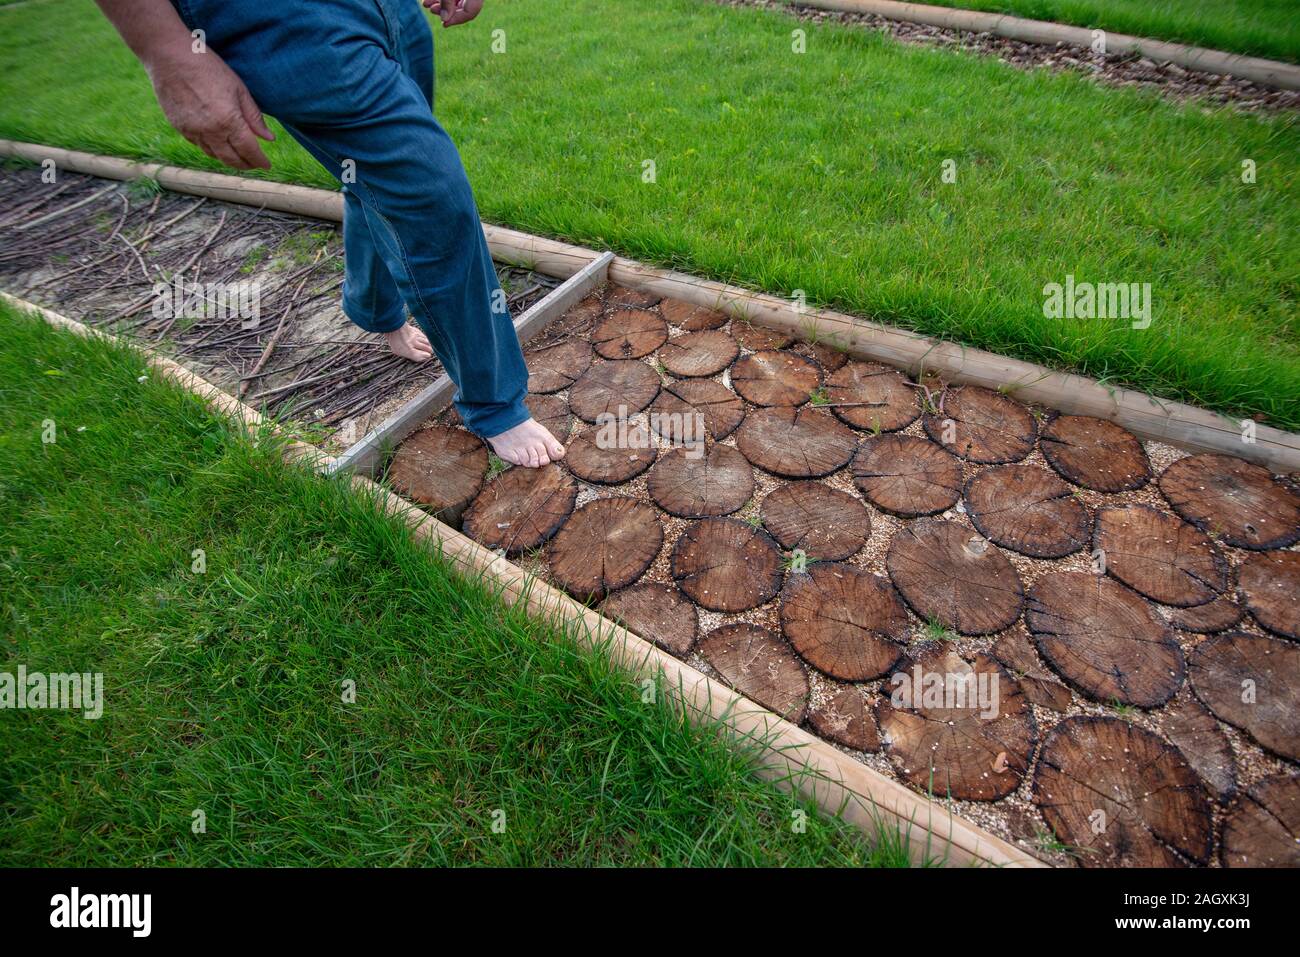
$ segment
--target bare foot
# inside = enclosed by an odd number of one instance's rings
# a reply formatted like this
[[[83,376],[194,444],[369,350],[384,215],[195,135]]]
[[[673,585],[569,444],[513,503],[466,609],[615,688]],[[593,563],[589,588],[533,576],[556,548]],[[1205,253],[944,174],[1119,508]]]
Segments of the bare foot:
[[[417,328],[409,324],[405,324],[399,328],[384,334],[386,340],[392,352],[399,356],[418,362],[424,362],[433,357],[433,351],[425,334]]]
[[[531,418],[526,421],[502,433],[487,439],[494,452],[507,463],[532,468],[542,467],[563,457],[565,450],[549,431],[535,420]]]

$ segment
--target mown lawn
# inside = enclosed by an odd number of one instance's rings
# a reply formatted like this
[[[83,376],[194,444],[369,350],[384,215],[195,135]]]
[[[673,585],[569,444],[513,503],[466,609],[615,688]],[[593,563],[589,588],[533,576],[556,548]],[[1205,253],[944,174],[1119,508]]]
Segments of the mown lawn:
[[[995,12],[1172,41],[1300,63],[1300,19],[1294,0],[925,0],[934,5]]]
[[[966,343],[1288,427],[1300,427],[1300,330],[1297,326],[1300,130],[1291,116],[1260,117],[1169,103],[1147,93],[1098,87],[1077,76],[1022,72],[972,55],[899,45],[869,30],[801,25],[782,12],[732,8],[696,0],[492,1],[474,24],[435,32],[439,51],[438,113],[460,144],[486,219],[781,294],[792,295]],[[141,71],[88,0],[59,0],[5,12],[0,40],[0,136],[216,168],[167,128]],[[1137,331],[1122,319],[1044,319],[1044,287],[1069,275],[1084,283],[1151,283],[1155,321]],[[271,151],[277,178],[332,186],[329,176],[286,138]],[[806,53],[792,52],[794,29],[808,30]],[[493,53],[493,32],[500,30],[506,51]],[[1254,183],[1242,182],[1246,162],[1255,170]]]
[[[485,583],[464,580],[346,486],[283,465],[269,436],[254,444],[189,396],[149,375],[137,354],[80,339],[0,308],[0,673],[103,673],[103,716],[95,721],[67,711],[0,709],[0,865],[889,865],[904,862],[896,832],[870,849],[853,830],[759,782],[714,733],[690,728],[600,655],[580,655],[554,630],[500,604]]]

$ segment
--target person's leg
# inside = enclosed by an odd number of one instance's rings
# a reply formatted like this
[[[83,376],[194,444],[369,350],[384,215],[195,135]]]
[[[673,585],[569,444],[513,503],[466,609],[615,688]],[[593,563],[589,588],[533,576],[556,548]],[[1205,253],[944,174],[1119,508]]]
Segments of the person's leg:
[[[535,465],[563,455],[563,447],[529,416],[525,404],[527,370],[484,237],[466,175],[452,141],[433,117],[424,91],[400,66],[403,30],[428,28],[403,13],[415,4],[396,0],[314,0],[288,16],[257,0],[186,0],[193,25],[204,28],[212,46],[243,79],[260,106],[286,124],[336,176],[354,170],[356,182],[347,184],[360,205],[378,253],[458,389],[457,406],[467,427],[490,440],[500,455],[516,464]]]

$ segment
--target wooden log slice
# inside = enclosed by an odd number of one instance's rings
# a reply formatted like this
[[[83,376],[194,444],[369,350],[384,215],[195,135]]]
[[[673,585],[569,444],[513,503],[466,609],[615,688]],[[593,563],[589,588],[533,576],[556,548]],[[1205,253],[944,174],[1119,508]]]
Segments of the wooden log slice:
[[[699,653],[730,685],[747,697],[793,723],[801,723],[806,713],[809,694],[809,682],[803,667],[782,641],[767,630],[745,623],[723,625],[709,633],[700,642]]]
[[[726,332],[719,330],[705,330],[684,334],[665,343],[660,350],[658,357],[665,369],[674,376],[685,378],[700,378],[716,375],[732,363],[739,353],[739,346]]]
[[[672,576],[683,592],[699,605],[709,610],[724,612],[739,612],[760,606],[775,596],[781,585],[782,573],[781,553],[773,540],[765,533],[733,519],[709,518],[692,525],[681,535],[673,549],[671,561]]]
[[[698,612],[695,605],[674,586],[660,583],[641,583],[621,590],[607,597],[600,608],[602,614],[623,624],[627,628],[641,637],[651,641],[678,657],[685,657],[694,645],[698,631]]]
[[[786,478],[815,478],[827,476],[848,464],[855,451],[855,436],[849,429],[824,412],[811,408],[798,409],[786,406],[752,410],[736,431],[736,445],[751,463],[769,473]]]
[[[1173,627],[1190,632],[1206,634],[1224,630],[1236,626],[1245,615],[1245,609],[1226,596],[1221,596],[1210,602],[1202,605],[1185,608],[1168,608],[1168,620]]]
[[[585,481],[601,484],[622,484],[647,470],[656,460],[657,452],[649,432],[644,426],[627,423],[621,433],[615,428],[594,427],[579,435],[568,443],[563,461],[574,475]]]
[[[1193,770],[1177,749],[1150,732],[1115,718],[1083,716],[1065,719],[1055,727],[1043,745],[1034,779],[1034,800],[1057,838],[1077,851],[1079,863],[1086,867],[1180,867],[1184,862],[1173,850],[1202,865],[1208,860],[1213,836],[1211,806]]]
[[[760,512],[763,524],[782,547],[788,551],[802,549],[809,558],[824,561],[837,561],[849,558],[860,550],[871,534],[870,512],[857,497],[816,482],[800,481],[781,486],[769,494],[763,501]]]
[[[889,367],[871,362],[856,361],[845,364],[827,380],[827,399],[834,414],[848,425],[875,433],[896,431],[905,428],[919,417],[922,410],[917,390],[909,385],[904,376]]]
[[[544,395],[530,394],[525,397],[525,404],[534,419],[552,433],[558,441],[565,442],[573,427],[573,419],[568,406],[564,399],[556,395]]]
[[[651,354],[668,340],[668,327],[665,321],[653,313],[637,309],[620,309],[595,327],[592,333],[592,344],[598,354],[607,359],[636,359]]]
[[[782,632],[798,653],[821,672],[844,681],[867,681],[887,673],[900,658],[907,631],[907,617],[902,605],[887,580],[853,566],[834,563],[820,563],[808,566],[807,574],[792,575],[782,595],[780,613]]]
[[[966,509],[975,527],[985,536],[999,545],[1025,555],[1037,558],[1059,558],[1077,551],[1090,542],[1091,521],[1087,510],[1068,485],[1046,470],[1034,465],[1007,465],[988,468],[973,476],[965,490]]]
[[[900,777],[921,791],[959,800],[996,801],[1015,791],[1026,773],[1037,741],[1036,723],[1018,683],[991,658],[978,653],[970,663],[944,642],[933,642],[913,657],[904,657],[882,689],[888,696],[876,706],[885,753]]]
[[[928,516],[942,512],[956,504],[961,494],[963,480],[961,463],[954,455],[926,439],[909,435],[887,435],[864,440],[852,461],[852,472],[855,484],[872,504],[888,513],[904,517]]]
[[[596,422],[598,417],[604,414],[617,416],[621,414],[632,415],[645,409],[660,391],[660,379],[655,370],[645,363],[634,360],[615,360],[594,365],[571,387],[569,394],[569,405],[574,414],[585,422]]]
[[[1167,737],[1180,751],[1203,781],[1209,794],[1217,801],[1226,803],[1235,794],[1237,783],[1236,760],[1230,743],[1213,716],[1191,695],[1185,695],[1162,712],[1162,726]]]
[[[1003,664],[1018,682],[1026,698],[1030,703],[1061,713],[1068,712],[1072,701],[1071,691],[1063,685],[1043,666],[1026,633],[1021,627],[1017,626],[999,637],[991,649],[992,656]]]
[[[940,411],[928,413],[923,417],[923,426],[931,439],[963,458],[979,464],[1005,464],[1021,460],[1033,450],[1037,434],[1037,423],[1027,407],[1005,395],[977,386],[965,385],[944,391]]]
[[[1220,852],[1223,867],[1300,867],[1300,776],[1282,774],[1263,779],[1250,789],[1225,823]]]
[[[573,478],[556,464],[552,463],[539,469],[516,467],[508,469],[490,481],[465,512],[464,533],[489,549],[503,549],[507,555],[515,555],[537,547],[552,537],[569,517],[573,510],[578,490]]]
[[[605,300],[607,304],[615,308],[632,309],[648,309],[659,303],[662,297],[652,292],[611,284],[605,289]]]
[[[923,619],[934,620],[965,635],[991,634],[1009,627],[1019,618],[1024,601],[1023,587],[1014,566],[997,548],[981,536],[954,522],[930,520],[904,526],[894,536],[886,556],[886,566],[891,579],[908,605]]]
[[[465,430],[441,425],[436,425],[416,432],[403,442],[394,455],[387,473],[390,483],[399,493],[428,508],[447,524],[458,525],[465,509],[482,488],[488,469],[488,450],[482,440]]]
[[[660,311],[668,322],[688,332],[719,329],[729,321],[727,315],[720,311],[670,298],[666,298],[660,304]]]
[[[673,515],[686,518],[714,517],[729,514],[743,507],[753,495],[755,484],[753,472],[743,455],[731,446],[714,445],[706,451],[703,444],[689,448],[679,448],[666,452],[648,476],[647,489],[652,498],[666,511]]]
[[[869,752],[879,751],[880,745],[879,731],[874,713],[868,706],[861,686],[824,680],[822,693],[810,702],[807,716],[809,724],[819,736],[853,750]]]
[[[1064,478],[1078,486],[1102,492],[1114,493],[1141,488],[1152,478],[1150,464],[1142,443],[1129,431],[1109,421],[1088,416],[1058,415],[1042,431],[1039,443],[1044,456],[1053,469]]]
[[[652,507],[625,496],[591,500],[575,512],[546,547],[546,561],[553,579],[568,592],[583,601],[600,599],[609,592],[630,584],[640,577],[655,559],[663,543],[663,531],[658,515]]]
[[[821,372],[813,361],[792,352],[765,350],[748,355],[736,361],[731,370],[731,386],[743,398],[756,406],[798,406],[808,401],[812,393],[821,384]]]
[[[1300,540],[1300,495],[1275,480],[1266,469],[1230,456],[1218,454],[1200,454],[1186,457],[1171,464],[1159,478],[1159,489],[1175,511],[1198,528],[1232,546],[1258,550],[1286,548]]]
[[[586,327],[601,317],[605,308],[600,293],[594,291],[565,312],[562,318],[563,326],[569,328],[581,328]]]
[[[570,387],[591,366],[592,350],[589,343],[580,339],[573,339],[536,351],[528,356],[527,363],[529,372],[528,389],[530,393],[554,393]]]
[[[688,443],[698,442],[701,437],[701,423],[705,435],[719,442],[729,436],[745,417],[745,406],[742,400],[721,383],[706,378],[672,383],[664,387],[650,408],[650,426],[661,436],[671,442]]]
[[[1103,555],[1106,572],[1148,598],[1174,607],[1189,607],[1204,604],[1218,598],[1228,587],[1227,565],[1218,550],[1205,534],[1174,516],[1143,505],[1099,509],[1096,515],[1094,545]]]
[[[1044,574],[1029,591],[1026,620],[1038,650],[1050,667],[1070,684],[1095,700],[1153,708],[1169,700],[1184,680],[1185,666],[1182,651],[1162,622],[1139,596],[1111,579],[1089,573],[1060,571]]]
[[[827,343],[802,343],[801,348],[802,353],[813,359],[826,373],[833,373],[844,367],[850,360],[849,355],[841,349]]]
[[[1262,747],[1292,761],[1300,760],[1300,646],[1282,640],[1239,632],[1226,632],[1206,639],[1193,650],[1189,667],[1191,686],[1197,696],[1218,718],[1242,730]]]
[[[793,337],[782,332],[755,325],[739,318],[731,322],[730,332],[743,348],[755,352],[767,350],[777,350],[785,348],[795,341]]]
[[[1252,555],[1238,569],[1238,581],[1247,608],[1262,627],[1283,637],[1300,641],[1300,552],[1266,552]]]

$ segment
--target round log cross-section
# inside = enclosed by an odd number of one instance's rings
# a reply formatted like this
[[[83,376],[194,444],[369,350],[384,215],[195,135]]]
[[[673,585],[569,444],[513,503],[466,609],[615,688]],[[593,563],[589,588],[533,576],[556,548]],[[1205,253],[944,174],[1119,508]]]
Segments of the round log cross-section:
[[[1300,867],[1300,777],[1286,774],[1265,778],[1251,788],[1225,823],[1221,848],[1221,863],[1226,867]]]
[[[482,440],[465,430],[441,425],[436,425],[418,431],[403,442],[394,455],[388,470],[388,479],[397,491],[434,512],[441,520],[453,525],[458,525],[464,510],[481,489],[489,466],[488,451]]]
[[[642,310],[623,309],[618,311],[596,326],[591,335],[593,346],[598,354],[607,359],[636,359],[651,354],[668,340],[668,327],[664,320],[652,313]]]
[[[1238,582],[1247,607],[1257,622],[1265,629],[1292,640],[1300,640],[1300,553],[1288,551],[1258,553],[1247,559],[1238,569]]]
[[[1216,719],[1191,695],[1184,695],[1162,712],[1163,729],[1167,737],[1181,752],[1201,778],[1210,794],[1218,801],[1227,802],[1236,791],[1236,762],[1231,745]]]
[[[1226,632],[1203,640],[1192,652],[1189,670],[1192,689],[1199,699],[1220,719],[1242,730],[1264,748],[1292,761],[1300,761],[1300,647],[1291,642],[1239,632]]]
[[[753,495],[755,484],[752,470],[742,454],[730,446],[714,445],[706,452],[702,444],[694,447],[673,449],[662,456],[648,477],[647,489],[652,498],[666,511],[679,517],[700,518],[726,515],[741,509]]]
[[[618,422],[604,426],[598,426],[579,435],[567,444],[564,463],[575,476],[585,481],[601,484],[620,484],[640,475],[654,463],[658,454],[648,430],[644,426],[625,422],[620,430]]]
[[[792,336],[775,330],[752,324],[744,320],[737,319],[731,322],[730,331],[732,336],[746,349],[754,352],[784,349],[794,341]]]
[[[763,500],[760,512],[764,526],[786,551],[801,549],[809,558],[824,561],[837,561],[849,558],[860,550],[871,534],[870,512],[860,500],[849,494],[816,482],[794,482],[778,487]]]
[[[731,383],[736,392],[752,404],[759,406],[796,406],[807,402],[813,391],[819,387],[821,379],[820,369],[813,361],[793,352],[767,350],[753,353],[737,361],[731,369]]]
[[[668,372],[680,378],[698,378],[716,375],[732,363],[739,353],[739,346],[726,332],[714,329],[688,333],[666,342],[659,351],[659,360]]]
[[[1141,594],[1165,605],[1188,607],[1207,603],[1222,595],[1228,586],[1227,566],[1218,550],[1205,534],[1174,516],[1147,506],[1135,506],[1099,509],[1096,518],[1094,548],[1100,551],[1106,572]]]
[[[785,407],[758,408],[748,413],[736,433],[736,446],[747,459],[762,470],[784,478],[816,478],[828,475],[847,465],[854,453],[855,443],[854,433],[827,413],[817,409]]]
[[[528,356],[527,365],[529,372],[528,391],[532,393],[553,393],[568,388],[591,366],[592,350],[590,345],[582,339],[573,339],[539,350]]]
[[[709,633],[700,641],[699,654],[732,686],[746,696],[790,721],[800,724],[805,716],[809,694],[809,682],[803,667],[784,642],[766,630],[747,623],[735,623],[722,626]]]
[[[1106,420],[1085,416],[1059,415],[1042,430],[1040,444],[1044,456],[1051,467],[1067,480],[1085,488],[1108,493],[1114,493],[1140,488],[1150,480],[1151,470],[1145,450],[1139,440],[1127,430]]]
[[[510,556],[536,548],[553,536],[571,515],[577,496],[577,485],[568,473],[553,463],[539,469],[516,467],[509,469],[488,483],[467,510],[464,517],[464,531],[471,538],[490,549],[500,549]]]
[[[780,617],[783,633],[800,655],[822,673],[847,681],[866,681],[887,673],[901,655],[907,631],[907,617],[902,604],[886,580],[854,566],[829,563],[809,565],[807,573],[792,576],[782,595]]]
[[[853,459],[852,472],[855,483],[871,503],[885,512],[903,517],[927,516],[943,512],[957,503],[962,489],[962,466],[957,458],[934,443],[920,437],[908,435],[886,435],[864,441]]]
[[[634,360],[615,360],[594,365],[571,387],[569,394],[569,404],[574,414],[584,421],[594,424],[601,415],[623,416],[632,415],[645,409],[660,391],[660,379],[655,370],[645,363]]]
[[[717,329],[725,325],[728,320],[727,315],[720,311],[696,305],[680,300],[668,298],[660,302],[660,311],[668,322],[688,332]]]
[[[1019,461],[1032,452],[1037,434],[1037,423],[1027,407],[1000,393],[974,385],[964,385],[944,392],[940,401],[941,407],[926,414],[922,422],[926,433],[936,442],[963,458],[979,464],[1004,464]]]
[[[629,630],[653,642],[679,657],[685,657],[694,645],[698,631],[698,612],[695,605],[673,585],[658,583],[641,583],[621,590],[609,596],[601,606],[601,614],[624,624]]]
[[[853,750],[871,752],[879,750],[880,744],[879,731],[874,713],[869,707],[861,686],[854,684],[844,684],[823,679],[823,694],[811,700],[808,712],[808,722],[818,735]]]
[[[782,580],[781,554],[774,541],[766,533],[733,519],[709,518],[692,525],[682,534],[674,546],[671,561],[672,576],[683,592],[703,608],[721,612],[739,612],[760,606],[777,594]]]
[[[629,585],[641,576],[654,560],[663,544],[663,531],[658,515],[652,507],[627,497],[612,497],[593,500],[576,511],[546,547],[546,560],[555,581],[576,597],[584,601],[599,599],[610,591]]]
[[[997,548],[981,536],[954,522],[931,520],[904,527],[895,534],[886,557],[886,566],[891,579],[908,605],[923,619],[932,620],[966,635],[992,634],[1010,626],[1019,618],[1024,600],[1022,584],[1014,567]]]
[[[1167,628],[1139,596],[1111,579],[1084,572],[1056,571],[1042,576],[1029,591],[1026,621],[1041,655],[1050,667],[1081,692],[1097,700],[1152,708],[1167,702],[1181,685],[1186,670],[1182,652]]]
[[[649,410],[651,428],[668,441],[688,445],[701,442],[706,435],[717,441],[727,438],[745,418],[745,406],[743,401],[724,385],[710,379],[697,379],[671,383],[663,388]]]
[[[975,527],[990,540],[1001,546],[1034,558],[1059,558],[1083,548],[1089,542],[1091,523],[1087,510],[1066,484],[1051,473],[1035,465],[1007,465],[988,468],[974,476],[967,485],[965,492],[967,511]]]
[[[565,442],[573,426],[573,417],[566,402],[560,396],[551,394],[528,394],[525,399],[525,405],[534,419],[553,434],[561,442]]]
[[[972,665],[945,643],[935,641],[914,657],[903,658],[882,690],[889,696],[876,707],[885,753],[901,777],[917,789],[959,800],[996,801],[1017,789],[1026,772],[1037,740],[1036,723],[1018,683],[990,657],[976,654]]]
[[[1173,867],[1185,863],[1174,851],[1199,864],[1208,861],[1212,840],[1212,810],[1193,769],[1176,748],[1150,732],[1113,717],[1069,717],[1056,726],[1043,745],[1034,780],[1034,799],[1052,831],[1062,842],[1078,850],[1078,861],[1085,867]]]
[[[852,360],[829,377],[827,384],[827,400],[834,414],[847,424],[860,429],[875,432],[893,432],[906,427],[921,415],[921,406],[917,390],[896,370],[876,363]]]
[[[1187,456],[1171,464],[1159,478],[1160,491],[1178,514],[1202,530],[1235,547],[1260,550],[1286,548],[1300,540],[1300,496],[1274,479],[1265,468],[1220,453]]]

